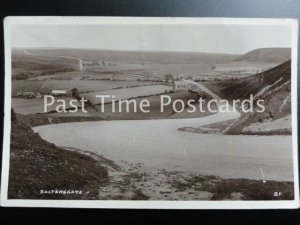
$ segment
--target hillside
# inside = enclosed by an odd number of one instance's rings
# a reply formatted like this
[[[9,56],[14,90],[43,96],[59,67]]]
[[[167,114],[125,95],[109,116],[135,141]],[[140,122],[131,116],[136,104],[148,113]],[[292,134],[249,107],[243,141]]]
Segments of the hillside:
[[[107,170],[97,161],[91,157],[74,151],[65,150],[54,145],[44,140],[37,134],[33,133],[30,127],[17,120],[13,112],[12,117],[11,146],[10,160],[10,170],[9,183],[8,198],[13,199],[94,199],[98,197],[98,189],[107,182],[108,174]],[[79,190],[83,192],[79,195],[69,194],[40,194],[40,190],[71,190],[69,191]]]
[[[227,134],[263,134],[267,135],[274,134],[291,134],[291,62],[290,60],[270,70],[257,75],[251,76],[243,79],[232,81],[230,83],[223,83],[224,87],[220,89],[220,92],[224,98],[231,99],[234,97],[236,99],[247,99],[251,93],[256,97],[253,99],[264,99],[266,103],[264,103],[266,110],[262,113],[252,112],[254,113],[242,113],[241,117],[229,128],[226,131]]]
[[[12,58],[12,79],[21,80],[32,78],[36,76],[48,75],[60,72],[64,72],[76,70],[78,68],[76,60],[66,59],[56,59],[52,57],[48,57],[47,55],[43,56],[27,55],[22,51],[13,51]]]
[[[220,54],[210,53],[188,52],[177,52],[155,51],[130,51],[112,50],[90,49],[40,49],[31,49],[27,50],[33,55],[41,55],[53,58],[63,57],[68,58],[73,58],[89,60],[100,60],[123,63],[138,64],[187,64],[208,63],[219,63],[234,59],[240,55],[232,54]],[[21,53],[25,50],[18,49],[20,50],[15,50],[15,53]]]
[[[290,59],[291,57],[291,49],[289,48],[262,48],[260,49],[256,49],[238,57],[237,58],[232,60],[234,62],[266,62],[271,63],[280,64]]]
[[[288,135],[292,133],[291,102],[291,60],[289,60],[284,63],[274,68],[259,74],[237,79],[229,79],[222,81],[208,83],[208,82],[202,83],[222,98],[230,101],[234,100],[242,100],[249,99],[251,93],[254,97],[254,112],[250,113],[245,113],[241,112],[240,118],[233,120],[208,125],[203,127],[183,128],[180,130],[199,133],[210,132],[216,133],[235,134],[268,135]],[[256,112],[256,107],[255,102],[259,99],[264,99],[265,112]]]
[[[54,75],[63,74],[68,77],[72,77],[79,73],[81,78],[86,77],[87,73],[93,73],[95,78],[105,78],[109,79],[117,75],[134,75],[135,79],[147,76],[153,79],[164,79],[165,74],[179,74],[183,76],[191,76],[201,72],[206,74],[214,69],[214,64],[218,63],[222,63],[235,58],[240,55],[187,52],[170,52],[148,51],[120,51],[89,49],[40,49],[14,49],[12,52],[12,71],[13,79],[29,79],[40,76],[53,75],[51,78],[56,79]],[[126,79],[133,79],[134,77],[127,76]]]
[[[250,94],[254,95],[261,91],[268,86],[272,86],[272,88],[278,87],[287,82],[291,80],[291,61],[289,60],[284,63],[274,68],[256,75],[253,75],[246,77],[238,79],[229,79],[221,81],[214,82],[208,83],[202,83],[207,86],[222,98],[230,100],[235,99],[244,99],[249,98]]]
[[[285,62],[291,59],[291,48],[263,48],[261,49],[256,49],[235,58],[224,63],[218,64],[216,66],[215,71],[226,73],[241,74],[247,75],[248,74],[256,74],[268,70]]]

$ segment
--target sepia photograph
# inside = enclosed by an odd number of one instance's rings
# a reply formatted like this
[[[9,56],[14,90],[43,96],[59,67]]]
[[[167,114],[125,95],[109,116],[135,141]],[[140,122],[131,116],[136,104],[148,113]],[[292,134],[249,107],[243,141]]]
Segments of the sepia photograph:
[[[5,42],[5,120],[2,169],[1,204],[5,206],[113,208],[299,208],[297,125],[297,60],[298,20],[288,19],[194,18],[74,17],[7,17],[4,22]]]

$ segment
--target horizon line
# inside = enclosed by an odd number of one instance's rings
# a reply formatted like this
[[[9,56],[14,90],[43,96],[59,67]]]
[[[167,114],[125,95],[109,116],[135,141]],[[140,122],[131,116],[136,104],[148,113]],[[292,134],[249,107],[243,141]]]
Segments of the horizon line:
[[[76,50],[88,50],[103,51],[122,52],[147,52],[160,53],[158,52],[165,53],[181,53],[200,54],[213,54],[232,55],[242,55],[250,52],[255,50],[262,49],[293,49],[290,47],[271,47],[257,48],[247,51],[243,53],[231,53],[211,52],[203,52],[183,51],[173,51],[167,50],[169,51],[163,50],[125,50],[109,49],[89,48],[90,47],[84,48],[80,48],[62,47],[11,47],[12,50],[17,49],[53,49],[53,50],[57,49]]]

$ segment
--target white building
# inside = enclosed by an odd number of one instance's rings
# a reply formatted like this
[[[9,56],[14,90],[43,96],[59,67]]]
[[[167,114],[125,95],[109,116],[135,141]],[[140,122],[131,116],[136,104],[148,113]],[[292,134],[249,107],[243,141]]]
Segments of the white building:
[[[188,90],[188,84],[183,81],[185,80],[174,80],[173,85],[173,91],[182,90]]]
[[[65,90],[52,90],[51,94],[53,95],[51,96],[66,96],[67,95],[67,91]]]

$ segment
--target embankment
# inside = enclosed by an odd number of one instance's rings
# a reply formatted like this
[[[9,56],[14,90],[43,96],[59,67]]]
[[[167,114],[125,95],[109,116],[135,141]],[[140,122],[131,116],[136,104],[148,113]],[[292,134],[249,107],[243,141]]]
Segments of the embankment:
[[[12,116],[11,144],[10,159],[10,168],[9,183],[8,198],[14,199],[97,199],[99,187],[103,185],[107,182],[108,174],[107,170],[96,160],[91,157],[73,151],[69,151],[58,147],[42,139],[39,135],[34,133],[30,127],[17,120],[15,116]],[[42,190],[46,191],[59,190],[65,190],[69,191],[80,190],[82,194],[41,194]]]

